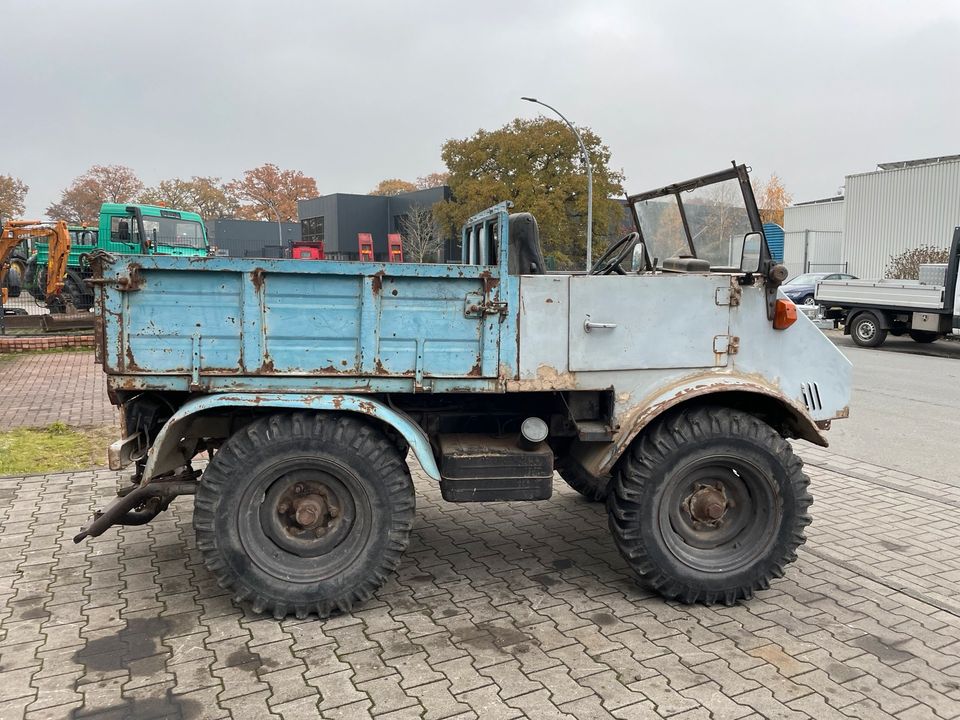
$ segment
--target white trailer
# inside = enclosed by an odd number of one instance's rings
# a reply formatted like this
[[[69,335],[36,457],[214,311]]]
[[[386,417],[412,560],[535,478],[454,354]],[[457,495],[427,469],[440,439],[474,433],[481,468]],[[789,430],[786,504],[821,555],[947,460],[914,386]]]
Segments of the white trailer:
[[[865,347],[877,347],[883,343],[889,333],[897,336],[907,334],[918,343],[932,342],[960,328],[960,300],[957,296],[958,256],[960,252],[960,226],[954,232],[948,263],[939,265],[921,266],[920,280],[891,279],[874,281],[862,280],[825,280],[818,283],[815,292],[815,300],[823,310],[823,317],[843,323],[844,334],[849,334],[857,345]]]

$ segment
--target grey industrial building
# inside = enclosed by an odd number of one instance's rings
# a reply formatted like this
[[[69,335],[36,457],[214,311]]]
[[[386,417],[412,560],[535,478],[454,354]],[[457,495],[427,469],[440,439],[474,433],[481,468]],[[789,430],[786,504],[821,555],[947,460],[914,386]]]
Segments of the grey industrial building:
[[[954,228],[960,224],[960,154],[935,158],[879,164],[875,171],[846,175],[844,196],[797,204],[784,210],[784,261],[792,277],[807,271],[833,271],[848,272],[864,279],[882,278],[891,257],[920,246],[949,247]]]
[[[390,196],[364,195],[336,193],[305,200],[298,201],[298,212],[303,240],[320,240],[324,242],[326,257],[333,259],[355,260],[359,257],[358,233],[370,233],[373,237],[375,258],[379,260],[387,259],[387,234],[400,232],[402,219],[415,204],[428,209],[438,202],[451,199],[450,187],[441,186],[433,188]],[[445,242],[442,260],[459,257],[459,251],[455,239],[449,237]]]
[[[278,226],[278,222],[238,220],[237,219],[215,219],[205,221],[209,243],[221,253],[234,257],[256,257],[277,258],[284,257],[291,242],[301,240],[301,224],[294,222],[284,222]],[[282,231],[283,240],[279,239]]]

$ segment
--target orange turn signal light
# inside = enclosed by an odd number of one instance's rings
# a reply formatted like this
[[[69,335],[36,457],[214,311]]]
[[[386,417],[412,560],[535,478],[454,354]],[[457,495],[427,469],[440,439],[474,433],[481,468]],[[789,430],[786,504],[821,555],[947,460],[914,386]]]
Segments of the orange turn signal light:
[[[789,300],[779,299],[776,301],[773,325],[774,329],[782,330],[788,328],[797,321],[797,309],[795,304]]]

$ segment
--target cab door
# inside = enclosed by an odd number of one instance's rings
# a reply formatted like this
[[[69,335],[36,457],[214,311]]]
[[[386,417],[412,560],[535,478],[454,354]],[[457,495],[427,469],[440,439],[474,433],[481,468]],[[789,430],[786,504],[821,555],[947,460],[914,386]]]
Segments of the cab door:
[[[719,274],[664,274],[650,275],[575,276],[570,278],[569,315],[569,367],[571,371],[586,371],[721,367],[726,365],[731,342],[729,336],[730,276]]]

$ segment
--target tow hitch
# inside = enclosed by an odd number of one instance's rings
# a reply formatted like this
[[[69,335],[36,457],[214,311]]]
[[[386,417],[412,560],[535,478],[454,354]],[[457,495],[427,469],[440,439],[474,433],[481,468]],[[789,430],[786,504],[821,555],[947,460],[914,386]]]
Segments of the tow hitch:
[[[147,484],[133,485],[118,491],[118,496],[102,509],[97,511],[91,519],[72,540],[77,543],[88,537],[97,537],[112,525],[142,525],[147,523],[167,508],[172,500],[179,495],[191,495],[196,493],[197,479],[200,475],[200,471],[188,468],[167,478],[158,478]]]

